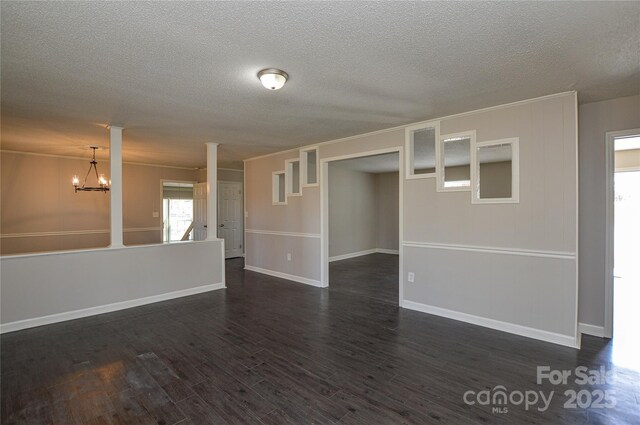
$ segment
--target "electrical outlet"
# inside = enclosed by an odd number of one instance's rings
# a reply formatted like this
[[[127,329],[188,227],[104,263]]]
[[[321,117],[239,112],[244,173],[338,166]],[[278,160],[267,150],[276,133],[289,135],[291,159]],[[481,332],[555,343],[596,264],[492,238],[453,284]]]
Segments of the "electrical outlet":
[[[159,212],[155,211],[152,213],[152,217],[155,218],[159,218]]]
[[[408,282],[409,282],[413,283],[415,279],[415,274],[413,272],[409,272],[408,275],[408,279],[407,277]]]
[[[291,253],[288,253],[287,256],[287,260],[290,261],[291,261],[292,257]]]

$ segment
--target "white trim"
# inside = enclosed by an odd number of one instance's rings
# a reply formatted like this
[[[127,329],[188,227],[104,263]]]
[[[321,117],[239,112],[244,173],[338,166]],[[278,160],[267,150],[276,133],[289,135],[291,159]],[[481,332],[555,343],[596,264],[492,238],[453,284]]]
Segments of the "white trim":
[[[360,152],[320,159],[319,164],[321,186],[320,195],[321,229],[321,256],[320,260],[321,274],[321,282],[323,287],[329,287],[329,227],[328,223],[329,217],[328,177],[329,173],[329,163],[335,161],[397,152],[399,164],[399,176],[405,176],[404,165],[405,167],[404,146],[395,146],[392,147],[369,151],[364,152]],[[398,179],[399,191],[399,215],[398,219],[399,231],[399,273],[398,277],[399,293],[399,305],[403,302],[404,295],[403,262],[403,251],[402,240],[404,229],[404,184],[405,180],[401,177]]]
[[[248,217],[247,200],[247,192],[246,177],[246,173],[243,173],[243,257],[246,258],[247,250],[247,233],[246,233]],[[244,168],[244,161],[243,166]]]
[[[0,334],[56,323],[117,311],[163,301],[197,294],[201,293],[226,288],[224,281],[220,283],[212,284],[161,294],[99,306],[92,307],[23,320],[7,323],[0,324]],[[223,262],[223,277],[224,275],[224,260]]]
[[[405,179],[417,179],[432,178],[436,177],[438,166],[438,147],[440,135],[440,121],[436,120],[428,122],[405,127],[405,175]],[[427,128],[434,128],[435,132],[434,139],[434,166],[435,172],[433,173],[419,174],[414,174],[414,131],[425,129]]]
[[[560,334],[543,330],[501,321],[484,317],[472,315],[438,307],[406,300],[402,303],[401,307],[408,309],[443,317],[493,329],[535,339],[579,349],[579,343],[573,336]]]
[[[237,172],[244,172],[244,169],[233,169],[229,168],[217,167],[218,170],[230,171]],[[201,170],[206,170],[206,166],[204,169],[198,169]]]
[[[12,238],[35,237],[58,236],[80,235],[95,234],[108,234],[110,229],[98,229],[96,230],[84,230],[66,231],[44,232],[21,233],[1,234],[0,238]],[[144,228],[125,228],[124,233],[136,232],[161,231],[162,227],[148,227]]]
[[[328,261],[331,262],[337,261],[364,256],[374,254],[378,251],[375,249],[368,249],[370,250],[366,250],[355,252],[345,254],[329,257]]]
[[[17,238],[36,237],[59,236],[81,235],[96,234],[109,234],[109,229],[101,229],[99,230],[86,230],[66,231],[44,232],[18,233],[4,234],[0,235],[0,238],[4,239],[7,238]],[[154,228],[155,231],[159,228]]]
[[[488,107],[480,109],[468,111],[460,113],[431,119],[423,121],[405,124],[393,127],[346,137],[298,147],[253,157],[243,160],[245,162],[261,159],[277,155],[293,152],[297,150],[305,150],[314,147],[318,147],[342,142],[386,133],[403,129],[410,125],[415,125],[417,126],[434,121],[440,121],[452,119],[511,107],[514,106],[527,104],[570,95],[576,96],[577,92],[574,90],[537,97]]]
[[[110,242],[109,246],[114,247],[124,246],[123,235],[123,173],[122,154],[123,128],[116,126],[109,126],[109,170],[110,194],[109,198],[110,210],[109,219],[110,217]]]
[[[575,210],[574,214],[575,222],[575,263],[574,267],[575,273],[575,290],[574,294],[575,298],[574,331],[578,346],[581,347],[581,343],[582,335],[579,331],[579,305],[580,301],[579,290],[580,269],[579,264],[580,260],[579,249],[579,240],[580,236],[579,221],[579,187],[580,183],[579,174],[580,167],[579,156],[579,109],[577,92],[573,93],[573,107],[575,112],[574,131],[574,141],[575,157],[574,161],[575,171],[574,177],[575,179]]]
[[[300,171],[301,183],[301,189],[307,187],[315,187],[319,186],[320,175],[320,169],[319,150],[318,146],[313,145],[299,150]],[[307,168],[308,164],[307,157],[307,153],[311,151],[316,151],[316,183],[308,183],[307,180],[308,175]]]
[[[579,323],[578,326],[580,335],[581,334],[585,334],[594,336],[599,337],[605,337],[605,331],[604,327],[583,323]]]
[[[289,274],[281,272],[270,270],[248,265],[245,265],[244,269],[247,270],[263,274],[305,284],[310,285],[316,287],[324,287],[320,281],[315,280],[299,276]]]
[[[302,171],[300,158],[285,159],[285,196],[288,197],[302,196]],[[293,192],[293,164],[298,162],[298,192]]]
[[[218,171],[217,167],[218,151],[219,143],[213,142],[206,142],[206,158],[207,162],[206,181],[206,194],[207,196],[205,200],[206,204],[206,221],[207,231],[206,240],[213,240],[217,239],[218,233],[218,192],[217,175]],[[195,210],[194,212],[194,219],[195,217]]]
[[[479,252],[497,254],[549,258],[553,258],[571,260],[576,260],[576,253],[556,251],[531,250],[525,249],[495,247],[452,244],[447,244],[411,241],[403,241],[401,245],[408,247],[453,250]]]
[[[278,231],[260,230],[254,229],[245,229],[245,233],[256,234],[276,235],[283,236],[301,237],[312,238],[320,238],[321,234],[309,233],[290,232]]]
[[[614,286],[614,236],[615,232],[614,215],[614,195],[615,153],[615,138],[629,136],[636,134],[640,134],[640,128],[626,130],[608,131],[605,135],[605,180],[606,188],[605,241],[606,245],[605,260],[605,280],[604,284],[605,294],[604,333],[604,337],[611,338],[613,334]]]
[[[42,153],[21,151],[0,149],[0,154],[5,153],[47,157],[67,159],[80,160],[86,161],[90,160],[90,156],[83,157],[79,156],[74,156]],[[207,168],[176,166],[148,163],[133,162],[127,161],[123,161],[122,164],[127,165],[131,165],[155,167],[178,169],[197,171],[206,169]],[[108,155],[107,157],[101,158],[97,157],[102,161],[109,162]],[[108,147],[103,149],[108,150]]]
[[[164,197],[164,182],[191,184],[195,190],[195,185],[199,183],[196,181],[183,180],[167,179],[160,179],[160,201],[159,216],[161,225],[160,230],[160,240],[164,243],[171,243],[175,241],[164,241],[165,236],[164,233]],[[194,209],[192,212],[193,217],[195,217],[195,203],[193,204]]]
[[[472,204],[494,204],[519,203],[519,137],[508,138],[481,142],[476,142],[471,154],[471,200]],[[479,176],[480,168],[477,153],[478,148],[497,145],[502,144],[510,144],[512,153],[511,164],[512,177],[511,186],[511,198],[480,198],[479,196],[480,186],[479,188],[480,180]]]
[[[221,243],[221,278],[222,282],[221,283],[223,288],[226,288],[226,257],[225,242],[223,238],[222,238],[220,239],[219,239]]]
[[[126,250],[143,249],[153,247],[169,247],[184,244],[203,243],[207,242],[224,241],[220,239],[215,239],[211,241],[206,240],[200,241],[177,241],[169,243],[163,243],[139,245],[127,245],[116,247],[104,247],[84,249],[53,251],[37,252],[22,254],[16,254],[0,255],[0,261],[7,259],[26,258],[41,256],[58,255],[70,254],[87,253],[101,251]]]
[[[399,250],[388,249],[380,248],[376,248],[376,253],[386,254],[395,255],[399,255]]]
[[[454,192],[471,191],[472,179],[471,175],[472,169],[471,163],[473,158],[472,153],[474,151],[476,144],[476,130],[470,130],[464,132],[454,133],[443,135],[436,141],[436,176],[437,180],[436,189],[437,192]],[[455,138],[470,138],[469,149],[469,169],[470,177],[468,186],[457,186],[449,187],[445,186],[445,168],[444,145],[445,140],[452,139]]]
[[[398,146],[392,146],[394,147],[383,148],[375,150],[363,152],[358,152],[354,153],[335,156],[333,157],[324,158],[319,162],[330,162],[348,159],[358,158],[385,154],[401,152],[402,147]]]
[[[395,250],[379,248],[372,249],[355,252],[340,255],[329,257],[329,262],[337,261],[369,255],[377,253],[396,255],[399,255],[399,250]]]
[[[272,205],[287,205],[287,201],[286,186],[287,174],[285,169],[280,171],[276,171],[272,172]],[[279,176],[284,175],[284,180],[285,188],[283,188],[284,196],[284,201],[280,201],[280,181]]]

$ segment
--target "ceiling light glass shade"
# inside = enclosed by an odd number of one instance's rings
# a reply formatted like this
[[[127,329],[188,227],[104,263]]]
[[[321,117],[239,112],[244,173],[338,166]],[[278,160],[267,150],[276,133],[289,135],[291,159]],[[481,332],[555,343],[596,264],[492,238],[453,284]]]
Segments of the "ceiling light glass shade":
[[[287,73],[281,70],[275,69],[266,69],[259,72],[258,75],[259,78],[264,87],[270,90],[277,90],[283,87],[286,82],[288,78]]]

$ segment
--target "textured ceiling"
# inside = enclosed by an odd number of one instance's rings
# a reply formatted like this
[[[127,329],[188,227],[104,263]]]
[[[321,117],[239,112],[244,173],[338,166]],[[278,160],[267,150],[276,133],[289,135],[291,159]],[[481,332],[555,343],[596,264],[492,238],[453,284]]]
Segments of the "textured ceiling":
[[[507,2],[87,2],[1,2],[2,149],[85,156],[84,145],[109,143],[104,126],[109,123],[125,126],[125,160],[188,166],[205,166],[205,141],[219,142],[221,164],[227,166],[248,157],[479,108],[569,90],[578,90],[581,103],[639,93],[640,83],[640,2]],[[277,66],[288,72],[291,80],[280,91],[263,90],[256,76],[258,69]]]

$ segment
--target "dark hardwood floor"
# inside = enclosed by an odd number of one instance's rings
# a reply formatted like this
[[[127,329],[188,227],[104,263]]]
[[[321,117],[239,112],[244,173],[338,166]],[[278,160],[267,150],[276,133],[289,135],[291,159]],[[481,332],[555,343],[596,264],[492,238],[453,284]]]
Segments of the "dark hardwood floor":
[[[330,291],[361,297],[365,297],[384,302],[398,305],[399,255],[377,253],[334,262],[330,262]]]
[[[78,320],[3,335],[1,339],[2,423],[55,424],[355,424],[534,424],[561,424],[640,423],[640,374],[614,365],[609,341],[585,337],[580,351],[407,310],[373,296],[364,297],[353,287],[324,290],[242,270],[242,259],[227,261],[227,289]],[[548,410],[541,412],[534,407],[507,405],[508,413],[493,413],[491,406],[464,403],[464,392],[489,390],[499,385],[511,390],[556,391]],[[536,366],[547,365],[554,369],[573,369],[578,365],[611,370],[616,382],[592,386],[536,384]],[[615,390],[616,408],[563,409],[566,390]]]

